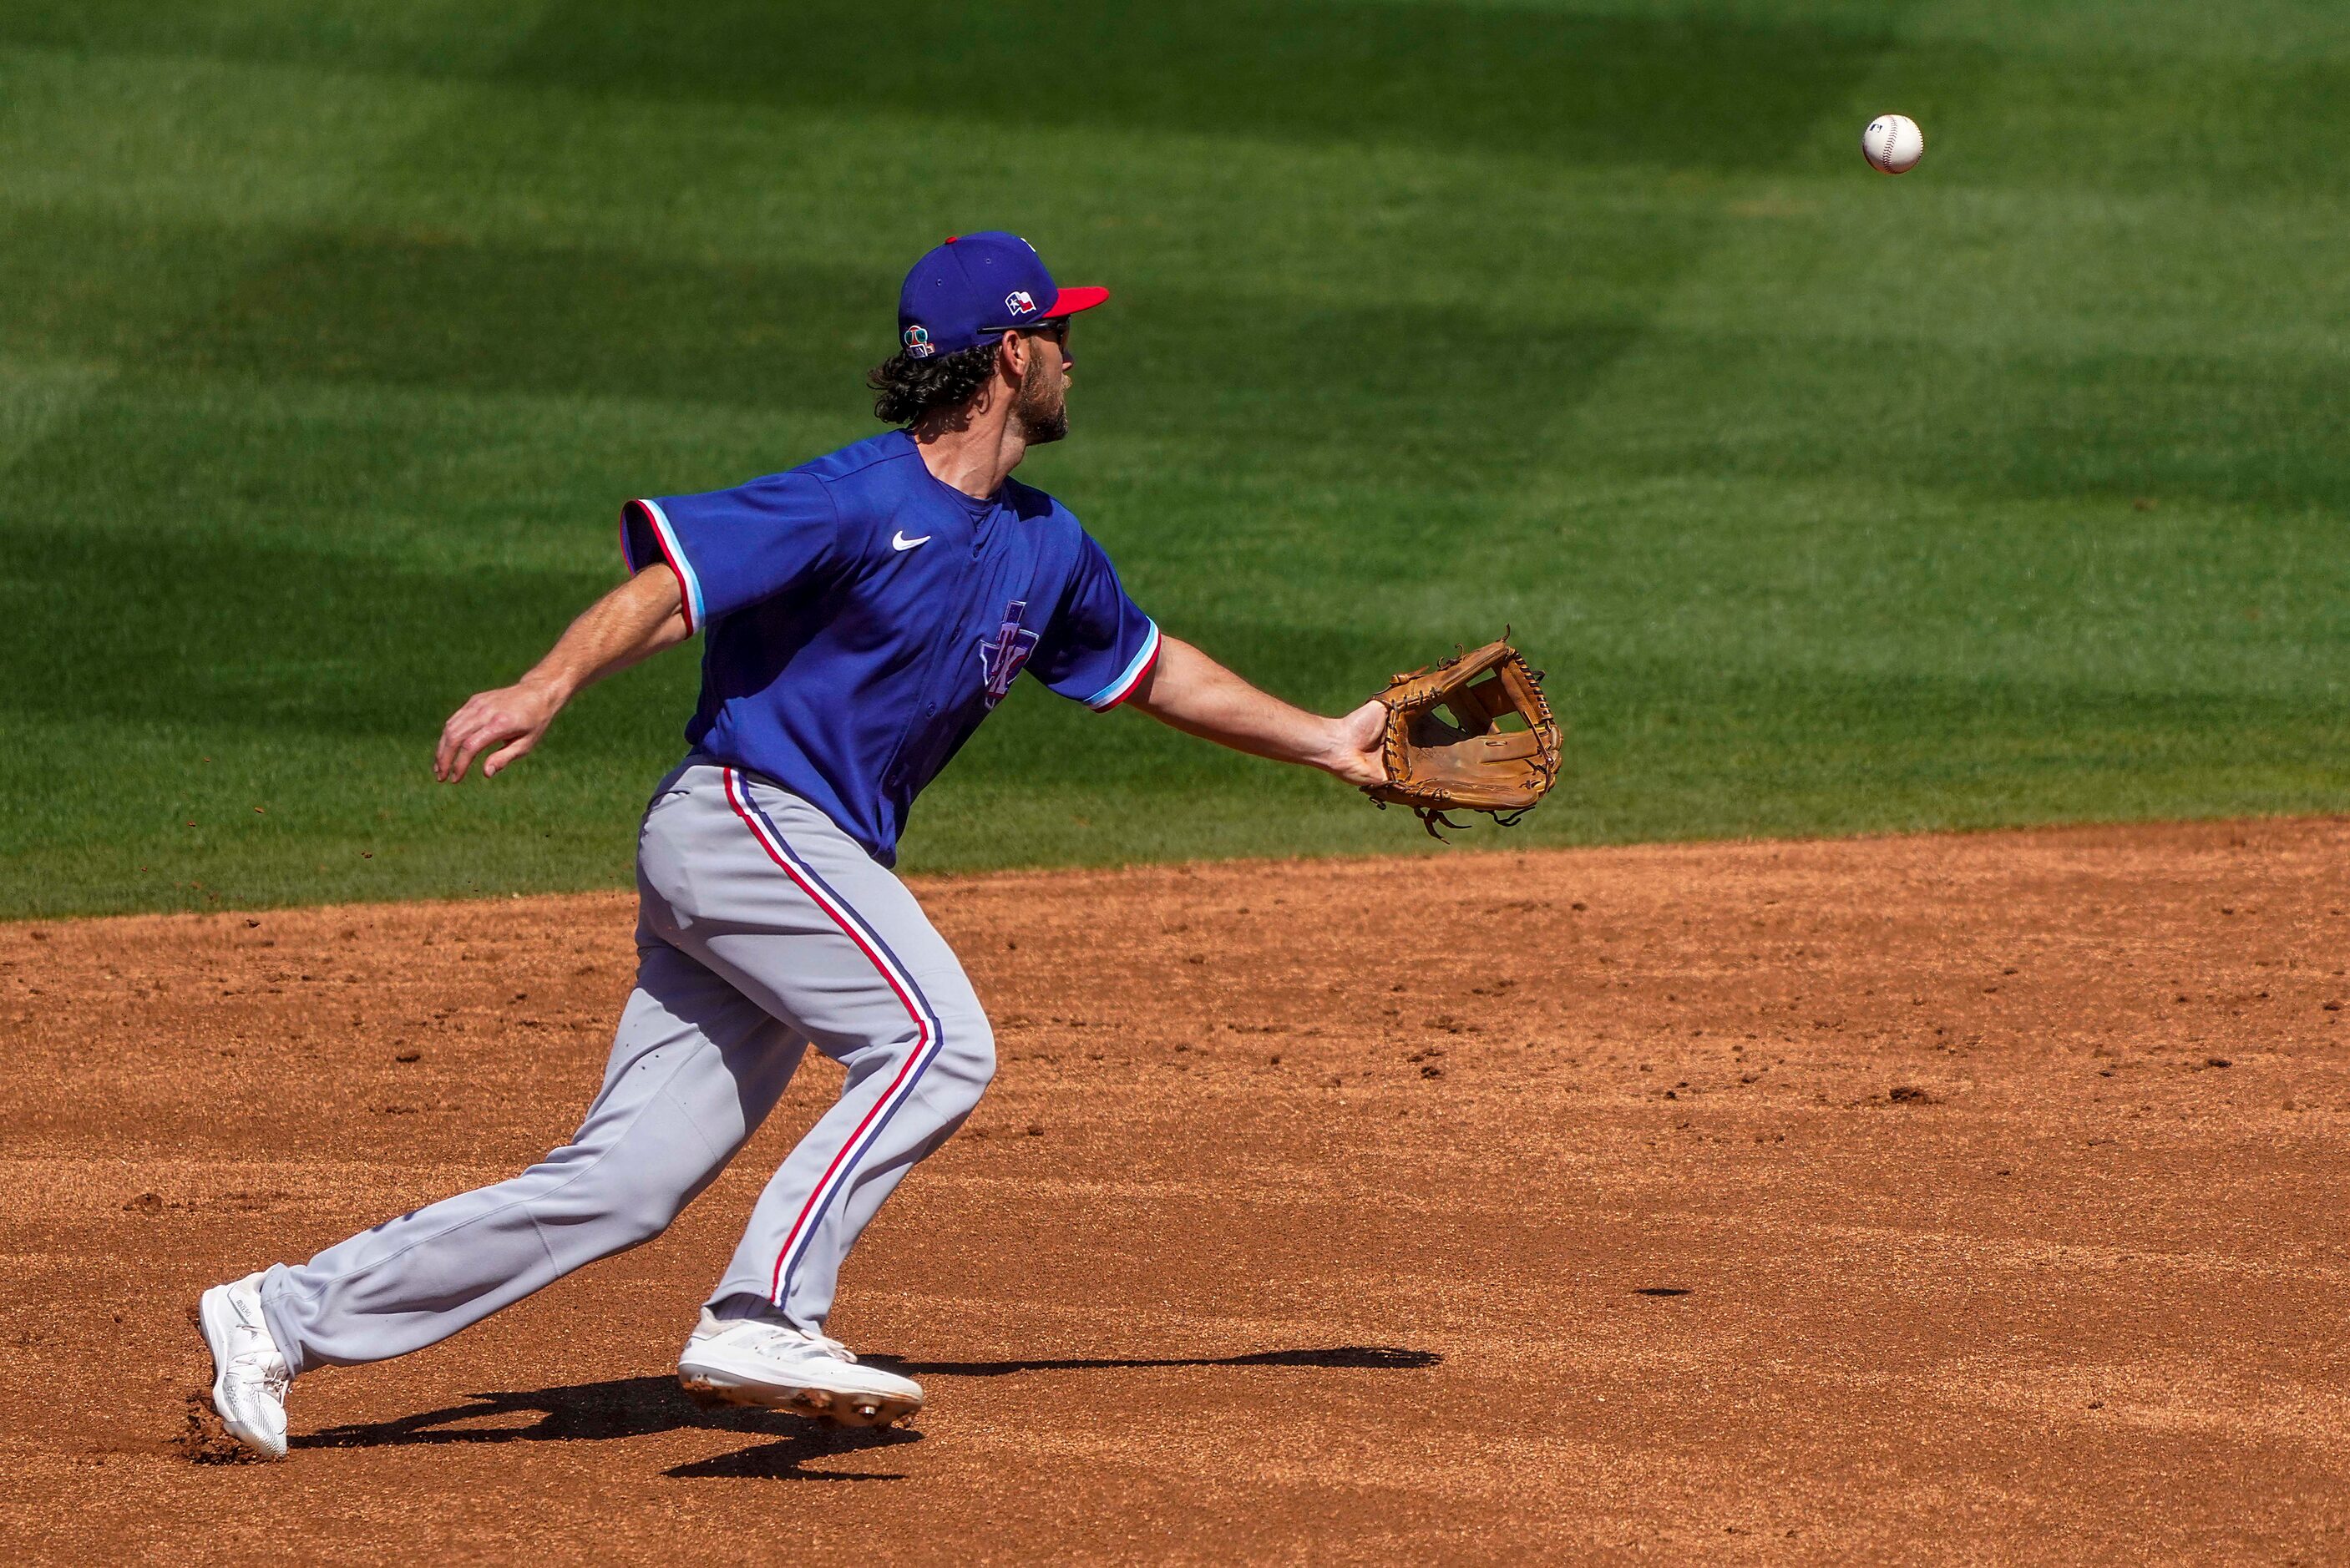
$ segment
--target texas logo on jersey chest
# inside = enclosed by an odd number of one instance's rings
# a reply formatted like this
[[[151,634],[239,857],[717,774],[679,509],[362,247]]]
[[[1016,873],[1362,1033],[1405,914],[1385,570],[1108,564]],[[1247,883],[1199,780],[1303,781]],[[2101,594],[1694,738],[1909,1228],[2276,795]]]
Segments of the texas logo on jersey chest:
[[[986,707],[991,710],[1003,701],[1039,639],[1039,633],[1025,628],[1022,624],[1026,601],[1017,600],[1008,603],[1002,621],[993,634],[980,636],[978,652],[982,667]]]

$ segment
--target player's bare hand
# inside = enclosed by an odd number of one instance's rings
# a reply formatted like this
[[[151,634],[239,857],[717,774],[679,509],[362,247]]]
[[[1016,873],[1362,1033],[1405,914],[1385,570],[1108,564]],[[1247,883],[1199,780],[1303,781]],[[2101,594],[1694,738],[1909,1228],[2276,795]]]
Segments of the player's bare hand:
[[[489,753],[482,761],[482,776],[488,779],[531,751],[545,733],[562,705],[561,696],[545,687],[525,683],[473,695],[445,723],[434,761],[435,777],[444,784],[463,780],[477,756]]]
[[[1328,747],[1316,764],[1342,780],[1361,788],[1388,782],[1383,746],[1387,711],[1384,703],[1375,699],[1331,722],[1332,733]]]

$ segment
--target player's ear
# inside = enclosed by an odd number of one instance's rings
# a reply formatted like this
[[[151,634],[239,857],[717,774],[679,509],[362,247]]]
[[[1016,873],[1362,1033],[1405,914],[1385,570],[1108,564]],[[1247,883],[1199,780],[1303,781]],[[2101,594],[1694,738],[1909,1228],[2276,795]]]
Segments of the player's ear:
[[[1005,330],[1001,339],[997,365],[998,372],[1015,389],[1021,385],[1026,372],[1028,357],[1035,352],[1024,335],[1016,330]]]

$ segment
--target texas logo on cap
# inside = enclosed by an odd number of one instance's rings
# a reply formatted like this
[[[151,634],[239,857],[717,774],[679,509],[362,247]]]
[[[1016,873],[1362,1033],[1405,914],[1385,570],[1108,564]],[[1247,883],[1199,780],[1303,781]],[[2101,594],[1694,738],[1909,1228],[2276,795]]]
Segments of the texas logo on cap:
[[[1109,291],[1100,286],[1059,287],[1034,248],[1024,239],[1005,231],[952,236],[923,255],[908,274],[901,290],[899,317],[906,354],[918,358],[965,350],[999,333],[1044,320],[1063,318],[1107,301]]]

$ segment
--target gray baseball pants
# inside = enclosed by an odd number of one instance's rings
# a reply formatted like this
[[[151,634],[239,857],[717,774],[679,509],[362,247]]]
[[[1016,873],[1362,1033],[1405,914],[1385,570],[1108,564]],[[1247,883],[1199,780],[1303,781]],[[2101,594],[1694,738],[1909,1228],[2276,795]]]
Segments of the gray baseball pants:
[[[993,1034],[961,964],[902,883],[806,801],[742,772],[695,756],[660,783],[639,831],[639,979],[619,1023],[602,1087],[575,1137],[516,1178],[409,1212],[323,1251],[305,1264],[270,1268],[260,1290],[269,1330],[294,1369],[371,1362],[430,1345],[587,1263],[655,1238],[715,1177],[780,1099],[809,1043],[847,1067],[843,1092],[770,1179],[709,1305],[721,1317],[772,1315],[809,1330],[824,1324],[844,1257],[899,1180],[968,1116],[993,1073]]]

